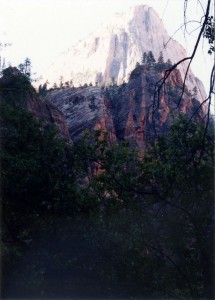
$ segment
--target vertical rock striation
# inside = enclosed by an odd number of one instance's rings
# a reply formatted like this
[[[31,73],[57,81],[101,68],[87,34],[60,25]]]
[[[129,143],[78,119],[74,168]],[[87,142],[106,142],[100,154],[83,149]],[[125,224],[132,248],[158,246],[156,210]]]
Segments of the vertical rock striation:
[[[204,116],[203,108],[198,110],[195,114],[200,104],[195,95],[190,93],[186,86],[182,100],[181,95],[183,81],[180,70],[176,69],[172,72],[166,83],[162,88],[159,96],[154,94],[155,83],[161,78],[163,74],[158,72],[153,68],[148,68],[147,66],[141,65],[136,68],[131,74],[129,82],[119,86],[115,85],[102,89],[97,87],[67,88],[55,90],[49,93],[49,99],[55,105],[64,113],[69,130],[73,141],[78,141],[83,135],[84,130],[104,129],[108,132],[111,141],[129,140],[132,145],[144,151],[149,140],[153,139],[157,133],[164,133],[168,132],[171,122],[177,117],[179,113],[183,113],[187,118],[194,114],[194,118],[201,122]]]
[[[156,12],[152,8],[145,5],[139,5],[132,8],[125,13],[119,13],[115,15],[113,19],[109,21],[95,32],[61,55],[50,67],[43,76],[44,79],[48,79],[51,84],[58,83],[61,75],[63,76],[65,81],[72,79],[75,86],[86,83],[90,83],[109,84],[112,80],[116,81],[120,84],[128,79],[128,74],[134,69],[137,62],[141,62],[143,53],[152,50],[157,60],[161,50],[163,52],[164,60],[170,59],[174,63],[187,56],[185,49],[176,41],[170,38],[165,29],[162,21]],[[197,86],[198,99],[202,100],[206,97],[203,85],[195,77],[190,70],[187,77],[187,85],[190,90]],[[178,66],[183,80],[184,75],[186,71],[187,63],[185,62]]]

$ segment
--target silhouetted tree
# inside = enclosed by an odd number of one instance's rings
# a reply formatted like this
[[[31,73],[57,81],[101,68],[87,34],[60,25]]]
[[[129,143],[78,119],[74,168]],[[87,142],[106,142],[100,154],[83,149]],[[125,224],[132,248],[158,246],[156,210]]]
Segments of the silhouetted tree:
[[[70,87],[71,87],[75,86],[73,85],[73,81],[71,80],[69,81]]]
[[[156,61],[152,52],[153,51],[149,51],[147,57],[147,64],[148,62],[149,66],[153,66],[156,62]]]
[[[204,37],[208,39],[208,44],[209,42],[210,47],[208,51],[209,54],[213,54],[211,53],[215,51],[214,43],[215,37],[215,28],[214,30],[215,26],[214,17],[212,16],[208,16],[207,19],[203,34],[203,38]]]
[[[57,89],[57,84],[55,82],[53,85],[54,90],[55,89]]]
[[[164,69],[164,60],[162,50],[159,55],[158,60],[156,66],[156,70],[160,72]]]
[[[161,51],[159,55],[157,63],[158,62],[159,64],[163,64],[164,63],[163,52]]]
[[[24,62],[25,63],[19,64],[19,66],[18,67],[21,73],[24,75],[30,80],[31,76],[31,62],[29,58],[26,58]]]
[[[143,54],[142,60],[142,64],[146,64],[147,62],[147,55],[145,51]]]
[[[170,59],[168,59],[166,63],[168,69],[169,68],[172,66],[172,63]]]
[[[65,83],[65,87],[69,88],[70,86],[69,81],[66,81]]]
[[[60,88],[63,88],[64,84],[63,82],[64,80],[63,76],[61,75],[59,79],[59,84]]]

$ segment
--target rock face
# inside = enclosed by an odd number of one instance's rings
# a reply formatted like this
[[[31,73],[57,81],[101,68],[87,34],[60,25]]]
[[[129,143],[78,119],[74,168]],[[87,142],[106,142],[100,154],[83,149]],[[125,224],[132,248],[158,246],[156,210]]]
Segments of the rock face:
[[[50,93],[49,94],[50,101],[62,111],[65,116],[67,124],[71,137],[74,142],[78,141],[83,135],[83,132],[86,130],[103,129],[107,131],[114,142],[116,139],[116,134],[115,130],[111,100],[105,96],[101,89],[96,87],[88,87],[84,88],[68,88],[59,90],[55,90]]]
[[[153,9],[145,5],[140,5],[132,8],[125,13],[119,13],[109,22],[87,38],[81,41],[75,46],[64,53],[54,62],[43,76],[44,80],[48,79],[51,85],[55,82],[59,85],[59,78],[63,75],[64,81],[68,81],[72,80],[75,86],[84,85],[84,83],[101,84],[107,85],[113,80],[120,84],[128,79],[128,75],[135,67],[136,63],[142,61],[143,52],[147,52],[151,50],[157,60],[161,50],[163,52],[164,60],[170,59],[174,63],[187,56],[185,49],[176,41],[169,37],[165,29],[162,21]],[[205,93],[203,85],[195,77],[189,70],[187,80],[188,87],[191,91],[196,85],[198,96],[200,100],[205,99]],[[182,63],[179,67],[183,79],[186,69],[187,63]]]
[[[56,126],[59,129],[61,136],[66,137],[69,141],[71,144],[71,140],[70,136],[63,113],[55,106],[50,103],[43,102],[36,97],[30,97],[27,102],[27,106],[28,110],[32,112],[38,119],[41,119],[45,121],[45,123],[52,124]]]
[[[57,126],[60,132],[60,135],[67,138],[71,144],[71,139],[69,133],[65,120],[63,113],[58,109],[53,104],[46,101],[42,101],[33,88],[30,83],[21,73],[17,68],[13,67],[9,67],[3,71],[3,76],[0,80],[0,88],[6,100],[11,101],[15,105],[20,106],[20,105],[24,107],[33,113],[38,119],[42,119],[46,124],[53,124]],[[9,91],[7,95],[7,90]]]
[[[73,141],[76,142],[83,136],[83,131],[87,129],[92,130],[102,128],[108,132],[111,141],[122,140],[126,139],[130,141],[132,145],[136,146],[143,151],[149,140],[153,139],[155,134],[167,132],[172,121],[181,112],[185,114],[188,118],[193,114],[198,121],[202,121],[204,114],[203,109],[198,110],[198,113],[194,113],[200,104],[195,95],[190,93],[186,86],[183,97],[180,101],[183,81],[181,76],[181,72],[177,69],[173,71],[165,85],[161,90],[159,97],[154,95],[154,91],[155,83],[163,76],[162,72],[158,73],[154,68],[149,68],[143,65],[141,65],[132,72],[128,84],[123,84],[119,86],[114,85],[107,88],[90,87],[68,88],[54,90],[48,94],[50,99],[64,114]]]

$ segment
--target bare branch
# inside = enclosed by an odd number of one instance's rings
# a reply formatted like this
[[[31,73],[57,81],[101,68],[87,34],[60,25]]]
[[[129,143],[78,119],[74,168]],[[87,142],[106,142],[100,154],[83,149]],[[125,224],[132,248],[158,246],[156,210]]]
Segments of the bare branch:
[[[186,83],[187,76],[192,62],[198,48],[201,38],[203,35],[208,19],[210,10],[211,0],[208,0],[206,12],[204,16],[204,20],[199,33],[192,53],[191,56],[186,57],[180,60],[175,64],[165,71],[164,76],[156,83],[154,93],[154,98],[152,108],[152,125],[156,136],[156,127],[154,121],[154,116],[156,112],[159,107],[159,104],[161,92],[162,87],[165,86],[166,81],[169,77],[172,71],[177,68],[177,66],[186,61],[189,61],[186,70],[183,82],[182,90],[179,101],[178,100],[177,108],[179,107],[184,94]],[[187,0],[185,0],[184,13],[185,14],[186,13],[187,5]],[[208,100],[211,97],[209,96]],[[157,102],[156,104],[156,100],[157,98]]]
[[[163,49],[165,49],[167,45],[170,41],[171,39],[172,41],[173,36],[185,26],[189,23],[197,23],[201,24],[201,21],[192,20],[187,22],[186,21],[186,24],[184,22],[175,32],[174,32],[163,46],[164,46]],[[203,18],[202,16],[201,20]]]

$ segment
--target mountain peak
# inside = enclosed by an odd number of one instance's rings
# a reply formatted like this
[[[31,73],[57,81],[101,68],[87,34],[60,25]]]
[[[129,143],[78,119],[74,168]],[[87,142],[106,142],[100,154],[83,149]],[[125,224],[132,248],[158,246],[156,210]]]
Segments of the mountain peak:
[[[128,10],[119,12],[113,16],[113,18],[95,32],[86,38],[80,41],[68,51],[61,55],[43,76],[44,80],[48,79],[51,84],[55,83],[59,84],[59,78],[63,77],[65,81],[73,81],[74,86],[77,86],[91,83],[95,83],[108,85],[113,80],[120,84],[128,79],[130,72],[134,69],[137,62],[141,63],[142,59],[143,53],[152,50],[155,58],[158,59],[160,52],[163,51],[163,55],[165,62],[169,59],[174,63],[187,56],[185,49],[178,43],[169,37],[165,29],[162,21],[154,9],[146,5],[138,5],[132,7]],[[190,70],[187,81],[190,89],[198,85],[191,71]],[[183,63],[179,67],[183,77],[186,71],[187,63]]]

